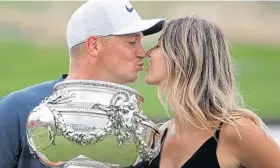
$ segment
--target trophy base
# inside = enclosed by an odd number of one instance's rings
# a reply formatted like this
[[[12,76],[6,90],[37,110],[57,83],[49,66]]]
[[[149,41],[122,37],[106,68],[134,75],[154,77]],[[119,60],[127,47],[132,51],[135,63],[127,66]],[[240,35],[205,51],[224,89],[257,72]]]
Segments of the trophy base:
[[[57,166],[60,168],[120,168],[120,166],[116,164],[112,164],[99,162],[86,157],[82,155],[79,155],[79,156],[71,160],[64,164]]]

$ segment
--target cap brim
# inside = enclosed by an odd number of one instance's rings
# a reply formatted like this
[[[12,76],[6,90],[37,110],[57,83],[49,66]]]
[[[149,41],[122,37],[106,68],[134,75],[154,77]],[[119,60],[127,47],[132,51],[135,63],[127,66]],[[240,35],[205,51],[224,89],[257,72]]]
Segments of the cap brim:
[[[121,31],[114,33],[114,35],[120,35],[131,34],[135,33],[142,32],[144,36],[151,35],[157,33],[161,31],[165,22],[165,19],[152,19],[150,20],[138,20],[136,21],[132,24]]]

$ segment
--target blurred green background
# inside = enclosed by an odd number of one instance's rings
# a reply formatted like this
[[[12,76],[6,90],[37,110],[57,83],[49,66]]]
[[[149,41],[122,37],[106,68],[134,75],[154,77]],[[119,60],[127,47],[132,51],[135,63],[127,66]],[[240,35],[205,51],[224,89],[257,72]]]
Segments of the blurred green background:
[[[280,84],[280,65],[280,48],[269,46],[233,43],[231,51],[236,63],[238,84],[242,95],[248,108],[252,109],[264,119],[272,119],[279,118],[280,104],[279,106]],[[1,53],[0,62],[1,81],[0,86],[0,95],[3,96],[15,90],[23,88],[33,84],[39,83],[48,80],[52,80],[58,78],[61,73],[67,73],[68,67],[68,54],[66,48],[50,46],[43,46],[26,42],[27,41],[18,41],[16,42],[0,42],[0,47]],[[167,117],[157,98],[156,87],[152,86],[147,86],[144,82],[145,72],[141,72],[140,77],[136,83],[129,85],[134,88],[135,88],[143,94],[145,99],[143,106],[144,111],[155,120],[165,118]],[[151,47],[148,44],[145,48]]]
[[[204,2],[146,1],[133,1],[132,3],[143,18],[165,17],[168,20],[178,17],[182,17],[188,15],[194,15],[214,22],[223,29],[231,44],[231,53],[235,61],[239,89],[245,101],[247,107],[253,110],[267,122],[273,121],[280,122],[280,74],[280,24],[279,20],[280,16],[280,2]],[[65,32],[68,20],[72,13],[82,2],[45,2],[0,2],[0,93],[0,97],[19,89],[48,80],[52,80],[56,79],[63,73],[67,73],[69,61],[68,58],[68,51],[66,45]],[[167,119],[167,115],[164,111],[157,98],[156,87],[146,85],[143,80],[145,76],[145,72],[141,72],[139,80],[136,83],[129,85],[142,93],[145,99],[143,106],[143,111],[155,121]],[[146,50],[156,43],[159,34],[153,36],[147,37],[143,40],[143,44]]]

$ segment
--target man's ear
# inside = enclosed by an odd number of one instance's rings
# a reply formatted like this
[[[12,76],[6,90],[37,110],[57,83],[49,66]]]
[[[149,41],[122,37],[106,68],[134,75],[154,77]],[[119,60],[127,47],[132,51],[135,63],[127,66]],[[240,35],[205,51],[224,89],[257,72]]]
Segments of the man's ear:
[[[98,37],[94,36],[90,36],[87,40],[86,43],[86,47],[88,51],[90,54],[91,55],[95,57],[98,56],[98,49],[99,51],[98,44]]]

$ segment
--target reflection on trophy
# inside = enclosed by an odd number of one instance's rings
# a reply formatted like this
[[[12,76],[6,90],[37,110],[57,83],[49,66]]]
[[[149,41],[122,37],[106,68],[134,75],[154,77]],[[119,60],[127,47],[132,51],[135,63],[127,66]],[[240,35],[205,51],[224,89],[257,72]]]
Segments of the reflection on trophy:
[[[133,164],[138,156],[142,159],[149,161],[155,158],[159,154],[160,148],[160,141],[158,140],[159,132],[156,125],[143,114],[140,107],[143,101],[143,97],[135,90],[129,87],[107,82],[83,80],[62,81],[54,86],[53,93],[31,112],[28,118],[27,125],[27,138],[31,153],[44,164],[50,167],[101,168],[124,167]]]

